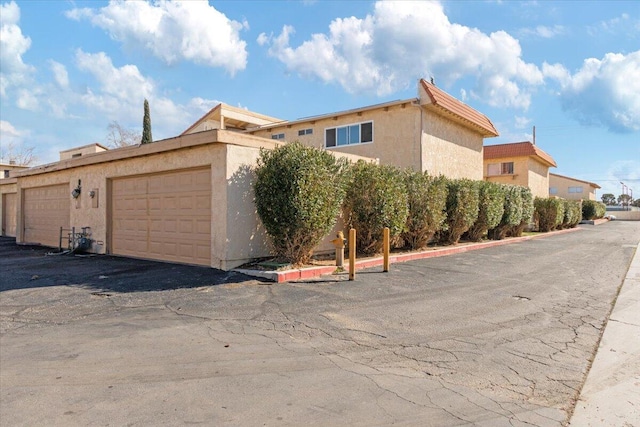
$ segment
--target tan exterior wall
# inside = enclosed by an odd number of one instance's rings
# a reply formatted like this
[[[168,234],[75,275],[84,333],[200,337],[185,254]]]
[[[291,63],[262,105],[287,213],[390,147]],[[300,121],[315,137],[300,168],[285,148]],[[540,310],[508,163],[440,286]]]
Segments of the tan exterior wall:
[[[483,136],[441,116],[422,109],[421,166],[422,171],[426,171],[432,176],[444,175],[450,178],[466,178],[476,180],[482,180],[483,176],[482,164],[483,160]]]
[[[420,169],[420,148],[418,142],[418,138],[420,126],[420,109],[409,102],[408,103],[358,113],[354,112],[340,116],[324,118],[302,123],[281,126],[255,131],[254,135],[269,139],[275,134],[285,133],[285,138],[283,142],[292,142],[297,140],[305,145],[323,149],[325,145],[325,129],[352,124],[373,121],[373,142],[347,146],[331,147],[329,151],[379,159],[380,164],[393,165],[403,168]],[[309,135],[298,135],[298,130],[313,128],[313,133]]]
[[[633,211],[607,211],[607,215],[614,215],[616,218],[616,220],[621,220],[640,221],[640,210],[635,210]]]
[[[534,197],[539,197],[544,198],[549,197],[549,167],[537,161],[534,158],[528,157],[528,185]]]
[[[7,227],[10,229],[14,229],[17,225],[17,200],[16,198],[15,211],[7,211],[9,207],[4,205],[7,199],[8,195],[13,195],[17,198],[17,178],[9,178],[7,179],[0,179],[0,223],[3,227]],[[5,235],[5,229],[0,234]],[[13,236],[12,232],[7,234]]]
[[[495,182],[505,184],[519,185],[527,187],[529,178],[528,169],[528,161],[527,157],[506,157],[508,158],[483,160],[485,181]],[[488,175],[488,168],[489,164],[500,163],[507,163],[512,161],[514,164],[514,175]]]
[[[596,188],[585,182],[564,177],[552,174],[549,175],[549,187],[553,187],[558,191],[552,195],[569,200],[596,200]],[[582,193],[569,193],[569,187],[582,187]]]
[[[89,154],[93,154],[103,152],[108,150],[98,145],[94,144],[89,145],[80,147],[62,151],[60,153],[60,160],[65,160],[73,158],[73,157],[78,154],[81,156],[75,156],[78,157],[85,156]]]
[[[269,255],[265,233],[256,213],[252,187],[254,176],[251,168],[256,162],[261,148],[271,149],[277,145],[269,140],[235,132],[215,130],[193,134],[145,145],[109,151],[98,155],[68,160],[26,171],[19,177],[0,181],[2,192],[16,192],[18,201],[17,230],[17,243],[24,243],[24,230],[21,208],[25,189],[60,184],[67,185],[70,203],[70,227],[90,227],[94,242],[90,252],[110,253],[110,215],[111,183],[112,179],[187,169],[211,167],[211,266],[226,270],[234,268],[252,259]],[[71,192],[78,184],[81,179],[82,192],[77,199],[72,199]],[[97,195],[92,199],[88,194],[93,190]],[[353,160],[358,159],[345,154]]]

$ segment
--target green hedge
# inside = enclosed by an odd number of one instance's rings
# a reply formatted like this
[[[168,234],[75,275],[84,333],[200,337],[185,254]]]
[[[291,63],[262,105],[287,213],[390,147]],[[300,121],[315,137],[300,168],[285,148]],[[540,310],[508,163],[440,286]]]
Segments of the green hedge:
[[[332,229],[340,212],[346,191],[348,162],[337,159],[327,151],[304,146],[296,141],[279,147],[273,150],[261,150],[256,169],[256,178],[254,189],[257,212],[265,228],[276,256],[283,258],[294,264],[300,264],[308,261],[313,250]]]
[[[535,206],[535,218],[538,225],[539,231],[544,232],[552,231],[563,224],[565,211],[565,205],[563,199],[557,198],[542,198],[536,197],[534,202]]]
[[[503,185],[486,181],[478,181],[479,193],[479,208],[478,217],[474,224],[468,230],[465,237],[472,241],[478,241],[482,239],[489,229],[496,227],[500,222],[504,213],[504,207],[505,193]]]
[[[534,203],[533,196],[531,190],[527,187],[519,186],[521,194],[522,214],[520,223],[511,228],[508,235],[515,237],[520,237],[527,226],[532,222],[534,213]]]
[[[382,236],[384,227],[389,227],[392,238],[397,239],[404,230],[408,213],[408,197],[402,173],[397,168],[390,166],[382,166],[360,161],[353,166],[352,179],[345,198],[344,206],[348,226],[357,229],[357,252],[368,255],[382,251]]]
[[[405,230],[402,234],[402,238],[408,248],[417,249],[424,247],[431,240],[435,233],[441,230],[446,219],[447,179],[442,176],[436,178],[424,173],[408,170],[404,174],[404,181],[408,197],[408,213]]]
[[[563,228],[573,228],[577,226],[581,220],[582,216],[582,205],[581,201],[571,200],[564,200],[564,209],[565,207],[564,215],[564,219],[562,225]]]
[[[505,195],[504,204],[504,211],[500,223],[495,227],[488,231],[488,238],[495,240],[500,240],[507,236],[513,227],[518,225],[522,222],[523,212],[522,192],[518,186],[507,184],[502,184]]]
[[[584,200],[582,204],[582,219],[587,220],[591,220],[598,219],[604,217],[606,210],[606,206],[604,203],[591,200]]]
[[[447,217],[446,222],[446,228],[439,233],[440,241],[447,244],[457,244],[460,238],[476,221],[478,217],[479,205],[479,191],[477,181],[473,181],[468,179],[456,179],[447,181],[448,191],[446,206]]]

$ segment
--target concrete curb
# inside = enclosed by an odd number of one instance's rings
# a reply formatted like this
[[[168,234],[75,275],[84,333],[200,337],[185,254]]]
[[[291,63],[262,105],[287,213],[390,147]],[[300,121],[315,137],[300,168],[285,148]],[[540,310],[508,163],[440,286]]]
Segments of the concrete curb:
[[[640,419],[640,243],[639,243],[602,336],[597,352],[582,389],[569,425],[574,427],[597,426],[623,427],[637,425]]]
[[[422,259],[452,255],[492,247],[499,246],[574,232],[580,230],[580,228],[573,228],[544,233],[539,233],[538,235],[509,238],[502,240],[474,243],[463,246],[455,246],[402,254],[390,255],[390,264]],[[334,266],[320,266],[316,267],[311,267],[280,271],[266,271],[243,269],[234,269],[233,271],[279,283],[313,278],[334,273],[337,268]],[[383,265],[383,257],[375,257],[356,260],[356,270],[374,267]],[[348,271],[348,261],[345,265],[345,270]]]

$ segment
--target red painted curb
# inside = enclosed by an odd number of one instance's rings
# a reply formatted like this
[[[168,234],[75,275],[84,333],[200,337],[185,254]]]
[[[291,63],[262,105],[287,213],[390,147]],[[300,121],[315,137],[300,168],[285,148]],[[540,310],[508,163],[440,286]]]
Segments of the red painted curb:
[[[421,259],[439,257],[510,244],[541,238],[564,234],[581,230],[579,228],[572,228],[545,233],[541,233],[537,235],[510,238],[502,240],[488,241],[470,244],[463,246],[455,246],[410,253],[390,255],[390,263],[398,263]],[[256,276],[270,280],[279,283],[283,283],[296,280],[308,279],[334,273],[337,268],[334,266],[321,266],[282,271],[265,271],[257,272]],[[383,257],[356,260],[356,270],[379,266],[383,266]],[[245,274],[252,275],[251,270],[235,270]],[[348,263],[345,263],[345,270],[348,271]]]

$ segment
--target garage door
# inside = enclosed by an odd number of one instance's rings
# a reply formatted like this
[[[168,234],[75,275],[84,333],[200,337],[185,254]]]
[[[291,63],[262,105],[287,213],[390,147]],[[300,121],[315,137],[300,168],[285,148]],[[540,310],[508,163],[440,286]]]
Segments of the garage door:
[[[70,206],[71,196],[68,184],[50,186],[24,189],[24,219],[23,223],[24,227],[24,241],[30,243],[38,243],[47,246],[57,247],[59,244],[60,226],[66,229],[70,228]]]
[[[2,195],[3,198],[2,203],[2,234],[5,236],[16,237],[17,209],[17,193],[8,193]]]
[[[112,182],[112,228],[111,253],[121,255],[167,261],[211,266],[211,169],[199,169],[117,179]]]

